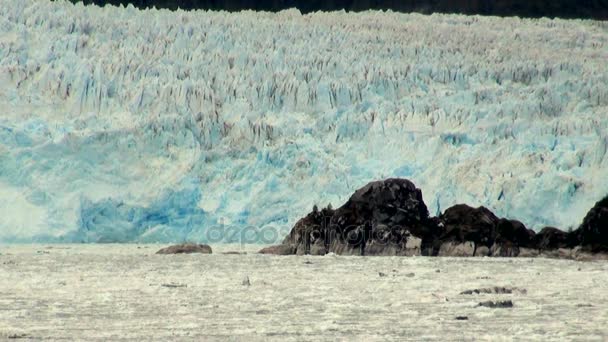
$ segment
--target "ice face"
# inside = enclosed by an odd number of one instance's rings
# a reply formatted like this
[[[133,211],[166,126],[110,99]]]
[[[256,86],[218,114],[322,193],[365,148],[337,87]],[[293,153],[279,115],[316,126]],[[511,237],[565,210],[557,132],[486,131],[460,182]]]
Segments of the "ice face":
[[[0,241],[209,241],[209,229],[219,225],[237,231],[224,239],[234,241],[249,227],[281,229],[276,240],[316,204],[342,204],[353,191],[374,179],[405,176],[420,187],[432,215],[458,203],[487,206],[498,215],[518,219],[536,230],[550,224],[564,229],[578,225],[587,210],[608,192],[608,24],[604,22],[408,14],[384,12],[301,14],[297,11],[262,13],[189,12],[75,5],[62,1],[0,1],[0,218]]]

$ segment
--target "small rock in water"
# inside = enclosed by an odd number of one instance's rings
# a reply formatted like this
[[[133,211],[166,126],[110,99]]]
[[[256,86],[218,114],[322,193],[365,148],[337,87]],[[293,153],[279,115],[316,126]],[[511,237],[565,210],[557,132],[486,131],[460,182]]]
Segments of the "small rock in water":
[[[510,300],[502,300],[500,301],[490,301],[480,302],[477,306],[492,308],[512,308],[514,303]]]
[[[458,320],[468,320],[468,316],[456,316],[455,319]]]
[[[314,264],[312,262],[307,260],[307,261],[304,262],[304,264]]]
[[[247,276],[243,279],[242,284],[244,286],[250,286],[251,284],[250,280],[248,276]]]
[[[178,288],[187,287],[187,285],[185,284],[173,283],[169,283],[167,284],[161,284],[162,287],[173,288]]]
[[[414,277],[415,275],[415,273],[409,273],[405,275],[408,277]]]
[[[27,334],[23,333],[21,334],[12,334],[8,335],[8,339],[20,339],[27,338],[28,336]]]
[[[380,272],[377,274],[381,277],[385,277],[388,275],[382,272]]]
[[[185,244],[175,245],[164,248],[156,252],[156,254],[189,254],[196,253],[207,254],[211,254],[212,250],[210,246],[203,244],[195,244],[187,243]]]
[[[485,288],[469,290],[466,290],[460,293],[461,295],[484,294],[511,294],[515,291],[517,291],[521,293],[525,293],[528,292],[524,289],[515,288],[501,287],[495,287],[491,288]]]
[[[282,244],[284,245],[278,245],[266,247],[260,250],[258,253],[262,254],[281,255],[293,255],[297,252],[295,246],[287,244]]]

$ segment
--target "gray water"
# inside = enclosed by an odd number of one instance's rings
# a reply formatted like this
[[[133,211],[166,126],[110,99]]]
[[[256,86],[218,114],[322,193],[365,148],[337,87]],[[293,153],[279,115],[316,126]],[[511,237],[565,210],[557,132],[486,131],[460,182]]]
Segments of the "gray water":
[[[0,339],[11,337],[54,340],[290,340],[522,340],[608,340],[608,261],[583,262],[549,259],[386,257],[303,256],[272,256],[254,254],[261,246],[215,245],[213,255],[154,255],[159,245],[15,245],[0,247]],[[460,294],[464,291],[496,286],[512,289],[511,294]],[[479,308],[478,303],[489,300],[512,300],[513,308]],[[247,252],[240,255],[220,254],[227,251]],[[469,320],[457,320],[456,316],[466,316]]]

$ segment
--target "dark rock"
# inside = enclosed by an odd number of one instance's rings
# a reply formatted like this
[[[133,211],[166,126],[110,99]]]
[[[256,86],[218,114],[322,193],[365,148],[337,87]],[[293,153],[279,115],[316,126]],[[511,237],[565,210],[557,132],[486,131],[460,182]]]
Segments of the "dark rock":
[[[544,250],[556,250],[560,248],[572,248],[577,242],[573,239],[574,235],[570,233],[565,232],[559,229],[551,227],[545,227],[535,236],[536,244],[539,249]]]
[[[501,287],[493,287],[491,288],[485,288],[469,290],[464,291],[460,293],[461,295],[484,294],[511,294],[515,291],[522,293],[528,292],[524,289],[515,288]]]
[[[156,254],[189,254],[196,253],[207,254],[211,254],[212,250],[210,246],[203,244],[179,244],[181,245],[176,245],[164,248],[156,252]]]
[[[576,239],[584,249],[595,253],[598,252],[608,252],[608,196],[607,196],[596,203],[592,209],[588,212],[579,228],[574,233]]]
[[[263,254],[284,255],[292,255],[296,254],[296,247],[292,245],[288,244],[284,244],[280,245],[277,245],[266,247],[260,250],[258,253]]]
[[[167,283],[169,284],[161,284],[162,287],[173,288],[183,288],[188,286],[185,284],[171,283]]]
[[[10,334],[6,337],[9,339],[22,339],[29,338],[29,335],[25,334],[26,333],[22,333],[20,334]]]
[[[539,256],[591,260],[608,258],[608,223],[608,196],[597,203],[588,213],[579,229],[573,232],[566,232],[548,226],[538,233],[526,228],[522,222],[498,217],[485,207],[474,208],[462,203],[451,207],[438,217],[430,218],[420,190],[407,179],[393,178],[370,183],[355,192],[344,205],[335,210],[330,207],[320,210],[315,206],[312,212],[298,221],[281,246],[275,246],[260,252],[272,254],[304,254],[323,255],[329,253],[345,255],[403,255],[454,256],[533,257]]]
[[[469,319],[468,316],[456,316],[455,319],[458,320],[467,320]]]
[[[511,244],[520,247],[531,248],[535,248],[535,237],[536,233],[532,230],[526,228],[524,224],[516,220],[510,220],[502,218],[497,221],[495,242],[501,244]]]
[[[334,213],[334,210],[329,206],[321,210],[314,206],[312,212],[305,217],[299,220],[286,238],[284,239],[283,244],[287,244],[295,246],[296,250],[295,254],[308,254],[321,255],[326,254],[325,240],[327,228],[330,220]]]
[[[407,255],[407,240],[413,236],[422,239],[422,244],[432,236],[433,232],[432,223],[429,219],[428,210],[423,201],[422,192],[413,183],[406,179],[394,179],[372,182],[356,191],[344,205],[336,210],[331,218],[327,233],[329,240],[328,251],[340,254],[384,255]],[[373,247],[367,251],[366,245]]]
[[[497,223],[495,233],[495,243],[490,249],[490,255],[502,257],[513,257],[518,256],[523,248],[534,248],[536,247],[534,231],[526,228],[524,224],[519,221],[501,218]]]
[[[481,307],[496,308],[512,308],[514,303],[510,300],[501,300],[499,301],[489,301],[481,302],[477,305]]]
[[[457,242],[471,242],[477,245],[491,247],[495,241],[496,233],[496,227],[499,220],[490,210],[484,207],[473,208],[465,204],[459,204],[447,209],[440,217],[444,227],[444,231],[440,238],[442,242],[452,241]]]
[[[295,246],[295,254],[301,255],[305,254],[322,255],[330,252],[343,255],[421,255],[425,242],[431,242],[435,234],[434,223],[428,216],[428,210],[422,199],[422,191],[407,179],[389,179],[370,183],[355,192],[345,204],[335,211],[330,207],[320,210],[315,206],[312,212],[297,222],[282,244]]]

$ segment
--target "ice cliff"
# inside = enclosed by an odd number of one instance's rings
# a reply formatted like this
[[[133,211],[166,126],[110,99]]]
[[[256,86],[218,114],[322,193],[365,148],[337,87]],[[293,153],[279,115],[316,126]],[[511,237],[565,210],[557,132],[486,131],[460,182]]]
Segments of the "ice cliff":
[[[310,211],[314,204],[341,203],[356,189],[376,178],[407,177],[425,191],[423,197],[433,215],[456,203],[484,205],[502,217],[515,217],[536,230],[544,226],[576,227],[591,206],[608,192],[608,22],[405,14],[386,12],[300,14],[296,11],[261,13],[191,12],[74,5],[64,1],[0,0],[0,242],[39,241],[76,241],[93,242],[210,240],[261,240],[258,229],[274,227],[263,239],[280,241],[299,217]]]

